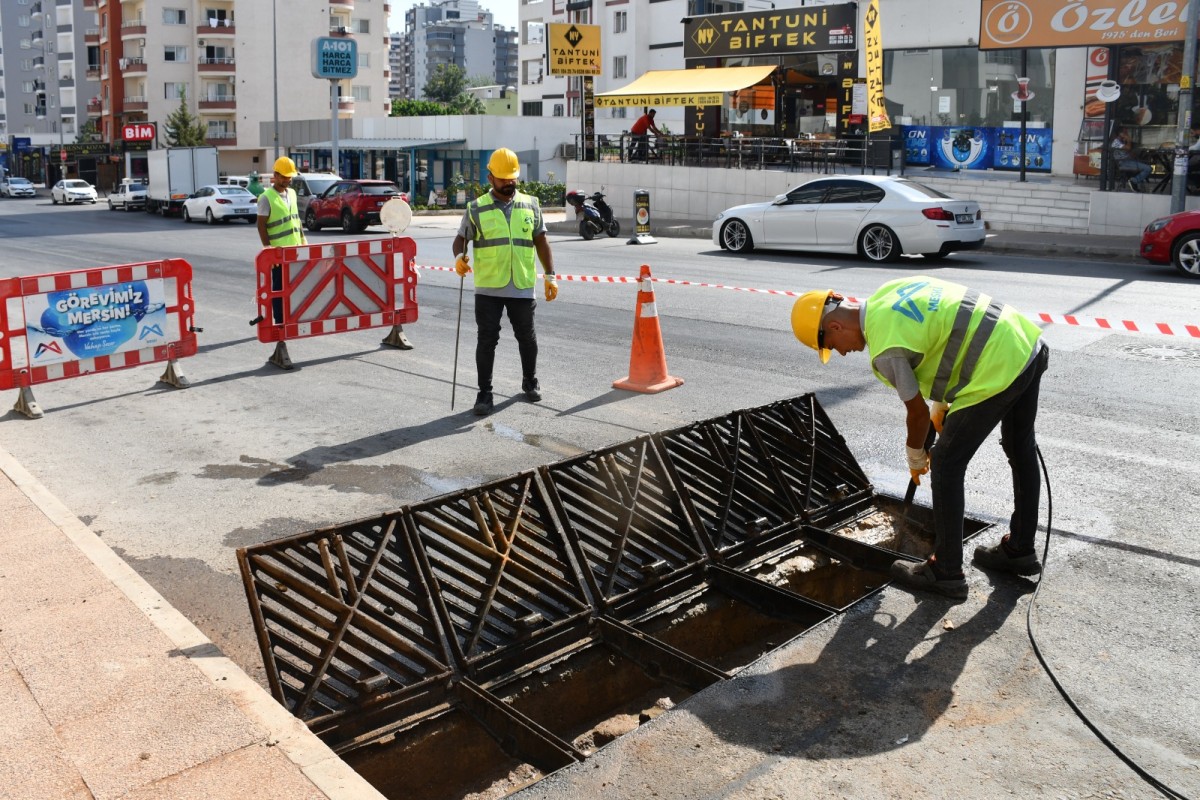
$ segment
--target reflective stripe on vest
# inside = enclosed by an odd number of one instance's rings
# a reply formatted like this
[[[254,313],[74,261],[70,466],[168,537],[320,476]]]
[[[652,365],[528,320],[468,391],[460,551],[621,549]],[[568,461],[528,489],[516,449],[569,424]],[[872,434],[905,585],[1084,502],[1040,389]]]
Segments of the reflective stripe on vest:
[[[952,412],[978,403],[1005,390],[1026,366],[1042,331],[1013,308],[994,302],[990,297],[954,283],[921,276],[888,282],[867,300],[864,334],[873,355],[897,348],[921,354],[922,358],[914,371],[921,392],[926,399],[951,403]],[[880,381],[889,382],[871,365]]]
[[[273,246],[288,246],[306,244],[297,211],[297,204],[295,192],[290,188],[286,190],[286,196],[282,195],[272,187],[264,191],[269,203],[270,213],[266,226],[269,243]]]
[[[518,289],[531,289],[536,283],[535,258],[533,235],[539,208],[537,199],[519,192],[515,194],[508,220],[489,192],[468,205],[468,210],[476,235],[473,243],[475,250],[475,285],[484,288],[503,288],[511,281]]]

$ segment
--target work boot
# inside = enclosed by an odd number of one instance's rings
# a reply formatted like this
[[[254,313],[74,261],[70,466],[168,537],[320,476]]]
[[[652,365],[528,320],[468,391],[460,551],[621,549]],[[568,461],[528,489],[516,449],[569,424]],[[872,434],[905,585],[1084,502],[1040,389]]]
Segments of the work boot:
[[[978,566],[989,570],[1027,576],[1040,573],[1041,569],[1035,550],[1031,550],[1026,553],[1016,553],[1010,549],[1009,542],[1010,535],[1006,534],[999,542],[992,546],[980,545],[974,551],[973,562]]]
[[[956,577],[940,578],[934,571],[931,561],[915,562],[904,560],[896,560],[891,566],[889,571],[892,578],[898,583],[912,589],[934,592],[962,601],[968,597],[968,586],[964,576],[960,574]]]
[[[477,393],[476,403],[473,408],[473,413],[477,416],[486,416],[492,413],[494,407],[493,396],[491,392],[485,392],[481,391]]]
[[[540,385],[538,379],[534,378],[524,379],[522,385],[522,390],[527,400],[534,403],[541,401],[542,397],[540,390]]]

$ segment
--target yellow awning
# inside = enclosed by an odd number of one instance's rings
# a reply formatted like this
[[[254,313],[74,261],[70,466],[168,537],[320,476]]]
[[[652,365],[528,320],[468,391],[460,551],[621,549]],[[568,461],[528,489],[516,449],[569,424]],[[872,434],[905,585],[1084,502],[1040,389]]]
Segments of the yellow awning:
[[[595,94],[594,99],[595,107],[688,106],[718,106],[724,103],[724,94],[754,85],[772,73],[777,68],[772,65],[757,66],[649,71],[622,89]]]

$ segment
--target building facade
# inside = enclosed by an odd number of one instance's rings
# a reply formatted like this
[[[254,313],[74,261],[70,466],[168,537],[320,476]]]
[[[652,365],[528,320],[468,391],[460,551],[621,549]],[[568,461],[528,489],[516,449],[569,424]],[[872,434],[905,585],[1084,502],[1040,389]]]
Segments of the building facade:
[[[516,85],[517,51],[517,32],[494,24],[491,12],[482,9],[476,0],[443,0],[428,5],[416,5],[406,12],[402,44],[396,45],[398,61],[405,66],[399,77],[396,97],[411,99],[425,99],[424,88],[439,65],[454,65],[462,69],[469,80],[485,79],[486,83],[507,86]]]
[[[65,3],[54,0],[1,0],[0,5],[0,168],[43,180],[59,177],[73,165],[75,146],[88,119],[87,104],[98,88],[94,16],[85,0],[75,0]],[[71,151],[66,160],[60,156],[69,144]]]

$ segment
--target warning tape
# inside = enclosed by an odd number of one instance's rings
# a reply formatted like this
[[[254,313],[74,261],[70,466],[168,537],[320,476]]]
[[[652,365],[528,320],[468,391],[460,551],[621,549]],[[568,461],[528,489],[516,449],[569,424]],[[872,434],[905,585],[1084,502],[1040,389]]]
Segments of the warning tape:
[[[1200,325],[1190,324],[1149,323],[1074,315],[1039,313],[1035,318],[1044,323],[1169,336],[1184,336],[1200,339]],[[755,294],[762,294],[789,297],[798,297],[803,293],[794,291],[731,286],[722,284],[653,277],[649,281],[670,285],[720,289]],[[638,277],[618,276],[570,275],[556,273],[557,280],[590,283],[638,283]],[[454,268],[428,265],[414,265],[416,269],[455,272]],[[860,302],[859,298],[847,297],[850,302]]]

